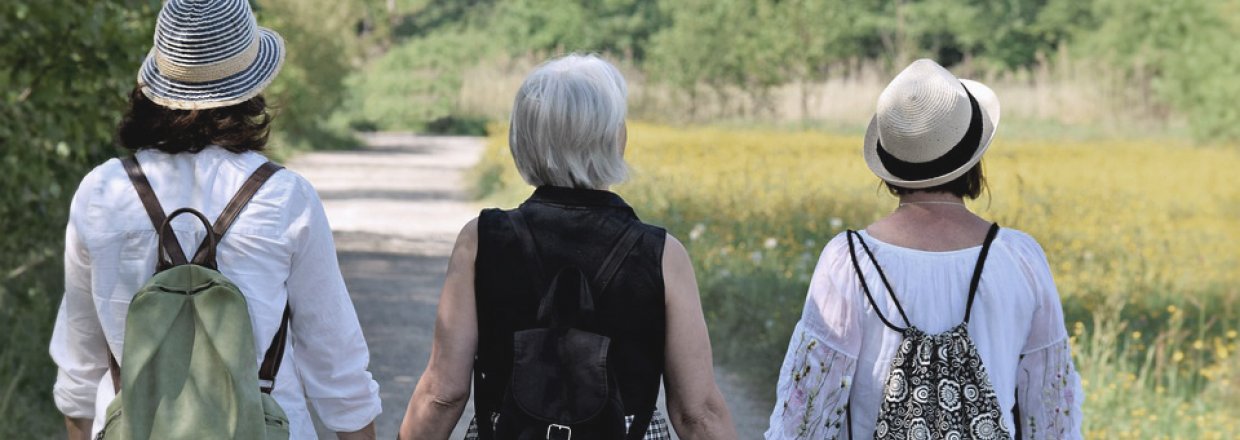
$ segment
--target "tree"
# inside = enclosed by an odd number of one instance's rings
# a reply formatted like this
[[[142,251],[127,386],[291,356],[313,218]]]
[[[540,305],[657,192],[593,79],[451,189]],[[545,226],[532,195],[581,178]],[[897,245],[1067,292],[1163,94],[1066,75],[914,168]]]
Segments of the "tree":
[[[362,42],[358,27],[364,20],[366,10],[361,3],[327,0],[260,0],[256,8],[260,23],[280,33],[285,41],[287,53],[284,66],[274,82],[264,93],[275,107],[277,114],[273,127],[280,139],[276,146],[328,147],[351,143],[347,135],[329,128],[328,119],[342,104],[345,98],[344,79],[363,61]]]

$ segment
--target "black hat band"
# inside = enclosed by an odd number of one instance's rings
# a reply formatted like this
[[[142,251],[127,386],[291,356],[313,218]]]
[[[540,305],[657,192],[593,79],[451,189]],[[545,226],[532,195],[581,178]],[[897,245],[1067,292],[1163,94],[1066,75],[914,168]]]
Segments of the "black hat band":
[[[881,142],[881,138],[876,140],[877,146],[876,150],[878,158],[888,173],[903,180],[910,181],[924,180],[945,175],[968,163],[979,148],[983,130],[982,114],[978,102],[966,88],[966,92],[971,105],[971,119],[969,127],[961,140],[946,153],[939,157],[927,162],[910,162],[899,159],[887,152]]]

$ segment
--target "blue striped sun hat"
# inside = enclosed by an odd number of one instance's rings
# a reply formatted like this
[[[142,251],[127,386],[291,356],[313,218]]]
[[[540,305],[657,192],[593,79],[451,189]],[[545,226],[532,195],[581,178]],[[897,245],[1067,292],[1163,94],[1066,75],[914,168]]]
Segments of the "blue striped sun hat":
[[[247,0],[168,0],[158,16],[154,38],[154,46],[143,63],[138,76],[138,84],[145,96],[161,106],[182,110],[210,109],[238,104],[253,98],[272,82],[282,65],[285,57],[284,41],[274,31],[258,26]]]

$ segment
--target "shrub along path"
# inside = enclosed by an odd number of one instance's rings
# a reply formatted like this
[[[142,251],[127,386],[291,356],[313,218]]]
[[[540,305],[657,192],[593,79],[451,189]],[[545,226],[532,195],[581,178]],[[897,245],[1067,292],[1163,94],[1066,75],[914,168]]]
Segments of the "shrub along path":
[[[371,351],[370,368],[380,386],[384,409],[377,422],[379,438],[394,438],[409,397],[429,357],[436,307],[452,245],[460,228],[482,208],[469,198],[465,174],[478,160],[483,149],[483,138],[414,136],[405,134],[379,134],[367,137],[367,147],[357,150],[306,153],[288,162],[288,167],[309,179],[316,186],[334,230],[342,271],[351,293]],[[735,376],[719,369],[717,375],[740,430],[740,439],[760,439],[770,409],[769,404],[752,398]],[[472,401],[451,439],[460,439],[472,410]],[[328,439],[331,434],[320,426],[320,436]]]

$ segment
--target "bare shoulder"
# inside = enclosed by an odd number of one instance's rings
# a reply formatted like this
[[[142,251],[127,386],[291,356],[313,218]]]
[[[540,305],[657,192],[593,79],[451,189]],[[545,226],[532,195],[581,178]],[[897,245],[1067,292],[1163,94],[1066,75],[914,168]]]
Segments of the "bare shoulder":
[[[663,261],[663,266],[665,274],[665,279],[674,271],[683,271],[688,270],[691,274],[692,268],[691,260],[687,251],[683,244],[675,237],[669,233],[666,237],[664,244]]]
[[[456,251],[468,251],[470,255],[476,254],[479,234],[478,227],[479,218],[475,217],[466,223],[458,234],[455,246]]]
[[[684,245],[669,233],[665,239],[662,265],[665,295],[665,302],[674,310],[682,309],[686,304],[698,304],[698,288],[692,262]]]

